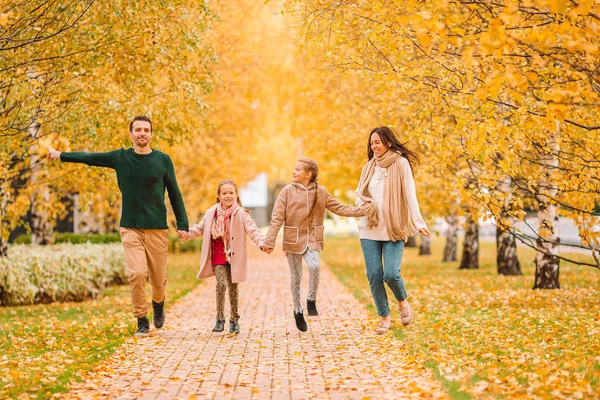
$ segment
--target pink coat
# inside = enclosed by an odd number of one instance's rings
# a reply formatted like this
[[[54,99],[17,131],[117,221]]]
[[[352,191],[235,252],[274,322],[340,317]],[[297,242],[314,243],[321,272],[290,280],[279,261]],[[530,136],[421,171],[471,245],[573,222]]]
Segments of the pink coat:
[[[247,278],[247,245],[246,234],[248,234],[253,242],[260,248],[264,241],[264,237],[251,217],[242,207],[238,207],[232,214],[230,218],[230,225],[231,263],[231,269],[232,283],[244,282]],[[201,255],[200,270],[196,277],[199,278],[204,278],[216,275],[211,260],[210,234],[215,216],[217,205],[213,205],[206,213],[199,224],[195,225],[189,229],[190,238],[196,238],[201,236],[206,232],[207,234],[203,242]]]

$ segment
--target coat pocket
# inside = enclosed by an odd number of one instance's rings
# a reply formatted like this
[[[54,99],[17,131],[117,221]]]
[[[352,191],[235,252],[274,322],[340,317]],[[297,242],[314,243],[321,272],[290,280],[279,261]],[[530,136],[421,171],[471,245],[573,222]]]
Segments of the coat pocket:
[[[324,226],[315,226],[315,241],[318,242],[324,242]]]
[[[284,226],[283,233],[283,243],[290,244],[297,244],[299,239],[298,236],[298,227],[288,226]]]

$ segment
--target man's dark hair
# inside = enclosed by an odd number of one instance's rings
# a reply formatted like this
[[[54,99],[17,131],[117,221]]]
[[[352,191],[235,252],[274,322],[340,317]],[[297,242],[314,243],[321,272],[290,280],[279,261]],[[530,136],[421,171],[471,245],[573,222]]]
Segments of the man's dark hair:
[[[135,121],[145,121],[150,123],[151,131],[152,133],[153,129],[151,119],[145,116],[137,116],[131,121],[130,125],[129,130],[130,128],[130,132],[132,132],[133,125]]]

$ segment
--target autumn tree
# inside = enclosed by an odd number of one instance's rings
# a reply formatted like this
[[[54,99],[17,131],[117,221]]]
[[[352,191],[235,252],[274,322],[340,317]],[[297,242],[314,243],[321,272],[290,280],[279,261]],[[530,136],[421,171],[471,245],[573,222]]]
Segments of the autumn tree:
[[[599,191],[597,126],[592,122],[598,117],[598,4],[591,1],[572,2],[552,1],[510,1],[498,3],[486,1],[407,1],[400,4],[393,1],[294,1],[305,23],[303,36],[308,47],[340,80],[350,76],[368,76],[372,89],[397,102],[396,117],[410,116],[412,130],[420,142],[432,144],[445,134],[443,125],[431,122],[430,116],[450,114],[456,119],[455,140],[449,141],[450,154],[460,154],[462,162],[477,163],[478,169],[472,171],[472,189],[466,192],[502,227],[537,249],[536,268],[536,288],[557,288],[559,255],[557,230],[558,214],[572,218],[578,224],[583,248],[592,249],[598,245],[598,234],[591,227],[598,223],[598,216],[592,212]],[[523,221],[525,203],[539,208],[540,229],[535,237],[530,237],[510,226],[502,226],[508,217]],[[497,189],[499,182],[509,179],[515,190],[502,194]],[[596,262],[593,266],[600,265],[598,251],[593,249]],[[457,180],[455,188],[464,191]]]
[[[148,2],[133,4],[125,2],[75,1],[64,4],[53,2],[32,0],[23,2],[9,1],[0,12],[0,143],[3,201],[2,241],[6,241],[9,232],[33,206],[42,218],[33,225],[47,227],[45,220],[55,218],[64,208],[61,199],[63,191],[81,192],[83,202],[98,195],[97,190],[110,173],[99,169],[89,169],[82,179],[82,166],[59,165],[48,171],[40,141],[52,134],[56,141],[70,144],[71,149],[95,151],[104,151],[128,144],[127,131],[128,122],[134,115],[145,114],[155,118],[157,128],[155,143],[159,147],[191,137],[198,123],[206,119],[206,107],[202,99],[213,86],[209,68],[214,56],[202,37],[213,16],[204,4],[162,3]],[[24,177],[26,184],[18,186],[11,184]],[[106,201],[105,208],[114,208]]]

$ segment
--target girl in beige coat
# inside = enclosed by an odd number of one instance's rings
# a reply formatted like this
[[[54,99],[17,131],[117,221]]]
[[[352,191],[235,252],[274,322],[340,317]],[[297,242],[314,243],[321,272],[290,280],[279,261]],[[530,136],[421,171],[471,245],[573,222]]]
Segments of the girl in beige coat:
[[[188,234],[183,236],[185,240],[196,238],[208,232],[208,236],[203,242],[201,256],[201,268],[196,278],[216,276],[216,289],[217,321],[213,332],[223,332],[225,323],[224,312],[225,293],[228,288],[231,313],[230,320],[230,333],[239,333],[239,292],[238,283],[247,280],[247,247],[246,234],[248,234],[254,243],[262,249],[264,237],[246,210],[241,207],[237,185],[231,180],[224,180],[219,184],[217,192],[217,204],[208,209],[201,222],[190,228]]]
[[[323,250],[324,238],[324,228],[323,224],[326,209],[340,216],[351,216],[355,217],[366,215],[359,208],[341,204],[329,193],[325,187],[318,185],[318,167],[316,162],[307,158],[302,158],[296,163],[292,176],[292,182],[284,187],[275,202],[269,229],[265,239],[264,246],[269,253],[274,247],[277,234],[283,224],[283,251],[286,252],[291,274],[291,288],[294,305],[294,315],[297,327],[301,331],[306,331],[308,327],[303,314],[300,285],[302,280],[302,257],[306,261],[309,272],[309,289],[307,301],[308,316],[317,316],[316,297],[319,283],[320,267],[319,252]]]

